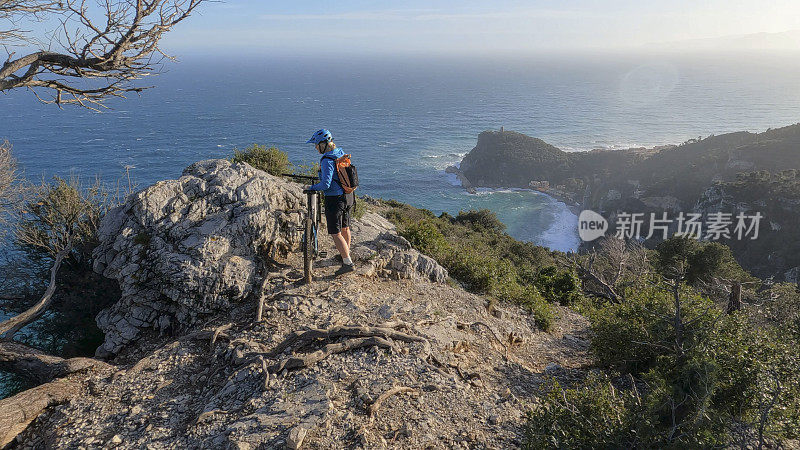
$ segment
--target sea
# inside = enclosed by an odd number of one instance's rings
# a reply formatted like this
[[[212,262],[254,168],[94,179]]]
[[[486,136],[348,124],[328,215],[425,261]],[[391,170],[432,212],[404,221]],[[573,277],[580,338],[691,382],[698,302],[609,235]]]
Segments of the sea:
[[[743,130],[758,132],[800,121],[800,53],[767,53],[697,54],[637,52],[633,53],[514,55],[508,53],[475,57],[373,56],[351,57],[186,55],[138,83],[152,88],[108,103],[110,109],[97,113],[73,107],[41,104],[31,92],[23,90],[0,94],[0,140],[8,139],[25,177],[32,181],[76,175],[89,184],[96,176],[112,185],[132,183],[142,189],[158,180],[177,178],[186,166],[201,159],[230,157],[234,150],[255,143],[281,148],[295,164],[311,164],[319,158],[306,140],[317,130],[326,127],[358,167],[362,194],[405,202],[438,213],[487,208],[495,212],[515,238],[562,251],[577,249],[577,218],[566,204],[539,192],[511,189],[482,189],[470,195],[444,169],[455,164],[475,146],[479,132],[504,128],[542,139],[566,151],[607,150],[680,143],[692,138]]]

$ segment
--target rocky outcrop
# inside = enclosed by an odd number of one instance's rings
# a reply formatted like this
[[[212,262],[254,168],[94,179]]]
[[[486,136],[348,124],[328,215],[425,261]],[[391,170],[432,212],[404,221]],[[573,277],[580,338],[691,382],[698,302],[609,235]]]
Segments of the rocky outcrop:
[[[100,243],[94,253],[96,271],[120,282],[121,300],[98,316],[97,323],[107,337],[97,353],[102,356],[115,353],[137,336],[142,328],[154,328],[161,331],[195,324],[201,316],[227,308],[231,304],[248,296],[257,284],[259,252],[289,249],[297,241],[305,200],[300,186],[269,175],[246,164],[233,164],[225,160],[207,160],[190,165],[177,180],[161,181],[129,197],[126,202],[105,215],[98,234]]]
[[[200,323],[211,314],[228,309],[232,304],[244,300],[262,286],[265,255],[276,258],[286,254],[298,246],[306,200],[300,185],[269,175],[246,164],[233,164],[226,160],[207,160],[190,165],[179,179],[159,182],[129,197],[124,204],[109,212],[104,218],[99,231],[99,244],[94,253],[96,271],[119,282],[122,298],[98,316],[97,324],[105,334],[105,341],[97,352],[100,357],[116,354],[127,344],[138,337],[144,329],[179,331]],[[447,271],[432,259],[413,249],[405,239],[397,235],[393,225],[377,214],[367,213],[362,220],[353,223],[353,252],[362,275],[401,278],[418,278],[443,283],[448,278]]]
[[[352,222],[352,231],[356,239],[352,247],[351,251],[356,260],[360,262],[362,267],[360,270],[363,275],[370,276],[378,275],[400,279],[420,278],[441,284],[448,279],[448,272],[433,259],[412,248],[409,242],[404,238],[396,233],[395,226],[378,214],[369,212],[362,219]]]

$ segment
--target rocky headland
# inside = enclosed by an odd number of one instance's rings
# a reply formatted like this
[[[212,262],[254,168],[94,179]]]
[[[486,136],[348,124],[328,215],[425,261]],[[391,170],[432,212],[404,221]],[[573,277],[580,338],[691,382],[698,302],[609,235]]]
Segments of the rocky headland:
[[[298,246],[305,199],[300,186],[243,164],[213,159],[190,165],[179,179],[159,182],[133,195],[102,219],[94,270],[119,282],[122,298],[96,318],[106,338],[97,352],[108,364],[72,368],[60,398],[52,397],[35,413],[17,417],[16,426],[3,430],[3,442],[17,448],[494,448],[520,447],[524,412],[536,401],[536,389],[545,377],[569,378],[589,362],[586,319],[559,306],[559,318],[550,333],[539,332],[528,311],[511,305],[488,307],[487,300],[449,282],[447,271],[434,260],[416,251],[381,214],[381,202],[369,202],[367,212],[353,224],[353,252],[359,269],[353,274],[336,279],[333,257],[317,261],[313,283],[303,284]],[[256,310],[263,299],[263,320],[255,321]],[[333,247],[325,235],[321,246]]]

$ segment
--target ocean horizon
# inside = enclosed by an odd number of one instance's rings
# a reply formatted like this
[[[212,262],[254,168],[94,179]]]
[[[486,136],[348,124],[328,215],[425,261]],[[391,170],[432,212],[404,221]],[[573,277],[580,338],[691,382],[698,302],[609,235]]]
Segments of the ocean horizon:
[[[800,61],[781,54],[751,55],[746,66],[734,55],[668,54],[541,56],[524,58],[504,56],[470,59],[365,58],[319,63],[308,58],[251,58],[244,61],[194,57],[166,66],[166,73],[144,80],[154,87],[128,99],[111,101],[111,109],[101,114],[75,108],[40,104],[30,92],[20,91],[3,95],[4,120],[0,126],[0,139],[10,140],[25,176],[32,181],[76,174],[88,182],[96,176],[111,184],[127,184],[126,169],[139,189],[160,180],[179,177],[183,168],[198,160],[229,157],[235,149],[254,143],[276,146],[287,153],[294,164],[310,164],[319,158],[305,141],[317,128],[331,129],[339,146],[352,155],[359,168],[363,194],[405,202],[437,213],[484,208],[495,211],[513,237],[563,251],[577,249],[576,217],[565,204],[538,192],[500,189],[468,194],[443,170],[456,163],[475,145],[480,131],[503,128],[538,137],[566,151],[644,147],[680,143],[688,139],[735,131],[759,131],[798,122],[797,105],[800,100]]]

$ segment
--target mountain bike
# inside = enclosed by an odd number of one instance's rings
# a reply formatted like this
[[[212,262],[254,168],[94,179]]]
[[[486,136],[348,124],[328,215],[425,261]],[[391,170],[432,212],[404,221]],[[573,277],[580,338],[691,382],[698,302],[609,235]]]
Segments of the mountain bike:
[[[319,191],[314,191],[305,189],[303,192],[307,197],[307,201],[306,216],[304,220],[304,227],[301,241],[304,263],[304,282],[307,284],[311,282],[313,277],[313,261],[318,257],[323,258],[327,257],[327,251],[319,251],[318,236],[318,231],[321,221],[322,199]],[[313,184],[319,181],[318,177],[290,174],[283,174],[284,176],[300,180],[307,181]]]

